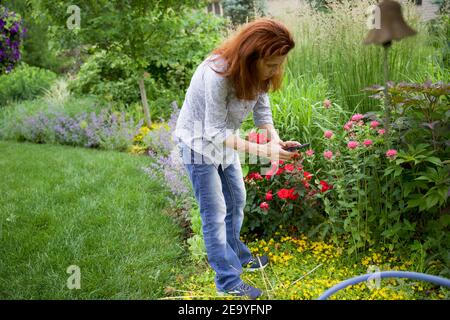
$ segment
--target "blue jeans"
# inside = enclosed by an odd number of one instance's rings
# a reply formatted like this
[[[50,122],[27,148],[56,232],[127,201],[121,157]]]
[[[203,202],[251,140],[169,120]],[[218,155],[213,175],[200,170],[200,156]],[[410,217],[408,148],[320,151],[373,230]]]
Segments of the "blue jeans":
[[[244,216],[244,209],[246,201],[246,192],[240,163],[233,163],[223,170],[221,165],[217,168],[200,154],[183,144],[179,146],[180,156],[184,159],[183,163],[191,182],[200,211],[204,240],[209,264],[215,272],[215,283],[218,290],[223,291],[231,290],[242,283],[240,276],[242,272],[242,266],[248,263],[252,257],[250,250],[240,239],[240,232]],[[197,160],[194,163],[194,156]]]

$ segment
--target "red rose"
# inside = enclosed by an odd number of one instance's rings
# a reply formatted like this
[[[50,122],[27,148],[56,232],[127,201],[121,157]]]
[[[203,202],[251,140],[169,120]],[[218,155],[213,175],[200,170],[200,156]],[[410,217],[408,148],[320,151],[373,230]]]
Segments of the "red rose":
[[[289,190],[289,199],[294,200],[296,200],[299,196],[300,195],[296,194],[294,188],[290,189]]]
[[[264,202],[263,201],[260,205],[260,208],[263,210],[268,210],[269,208],[269,207],[268,203]]]
[[[287,199],[289,196],[289,190],[287,189],[280,189],[277,193],[278,197],[281,199]]]
[[[249,173],[247,177],[249,178],[247,179],[254,180],[261,180],[264,178],[257,172],[252,172],[250,173]]]
[[[312,174],[306,171],[304,171],[304,178],[308,180],[308,181],[312,179],[311,178],[314,176]]]
[[[290,172],[294,171],[295,167],[293,164],[286,164],[284,167],[284,168],[286,171],[290,171]]]
[[[332,185],[328,184],[326,181],[322,180],[320,182],[321,188],[321,192],[327,192],[325,191],[330,190],[332,189]]]
[[[272,190],[270,190],[266,193],[265,198],[265,200],[269,201],[273,200],[273,197]]]
[[[295,200],[297,199],[299,195],[297,194],[295,194],[295,192],[294,188],[290,188],[292,189],[280,189],[277,193],[280,199],[288,199]]]

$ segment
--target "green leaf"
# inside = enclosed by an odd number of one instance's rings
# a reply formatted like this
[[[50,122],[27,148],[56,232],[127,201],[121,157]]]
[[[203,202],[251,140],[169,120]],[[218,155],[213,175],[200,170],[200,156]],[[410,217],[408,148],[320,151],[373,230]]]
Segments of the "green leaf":
[[[433,181],[432,179],[426,176],[421,176],[415,179],[416,180],[423,180],[431,182]]]
[[[395,167],[389,167],[385,169],[384,176],[388,176],[390,174],[395,170]]]
[[[244,165],[243,167],[242,165],[242,169],[243,177],[246,177],[248,175],[249,171],[249,169],[250,169],[248,165]]]
[[[441,160],[439,158],[435,157],[429,157],[424,161],[430,162],[439,166],[442,166],[443,165]]]
[[[412,208],[420,206],[423,202],[423,201],[422,197],[418,198],[415,198],[408,200],[408,208]]]
[[[435,206],[439,201],[439,195],[436,195],[436,193],[432,193],[426,197],[426,208],[429,209]]]

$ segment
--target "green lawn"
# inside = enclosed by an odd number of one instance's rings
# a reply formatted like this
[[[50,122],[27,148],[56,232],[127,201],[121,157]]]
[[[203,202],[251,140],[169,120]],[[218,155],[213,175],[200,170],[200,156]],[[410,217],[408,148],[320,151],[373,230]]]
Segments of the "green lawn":
[[[182,245],[181,230],[170,218],[162,213],[168,193],[162,189],[159,183],[152,181],[139,169],[149,163],[150,158],[115,152],[110,152],[64,146],[31,144],[0,141],[0,299],[154,299],[164,296],[164,289],[175,281],[176,275],[184,269],[187,254]],[[67,289],[67,279],[72,275],[66,272],[70,265],[79,266],[81,274],[81,289]]]

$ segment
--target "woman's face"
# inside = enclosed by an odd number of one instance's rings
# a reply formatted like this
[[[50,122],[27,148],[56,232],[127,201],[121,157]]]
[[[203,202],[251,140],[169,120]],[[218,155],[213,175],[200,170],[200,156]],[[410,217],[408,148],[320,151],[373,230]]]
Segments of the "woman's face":
[[[282,55],[284,56],[272,56],[263,58],[258,60],[257,65],[258,70],[260,77],[261,75],[262,80],[267,80],[273,76],[277,71],[284,61],[287,55]]]

